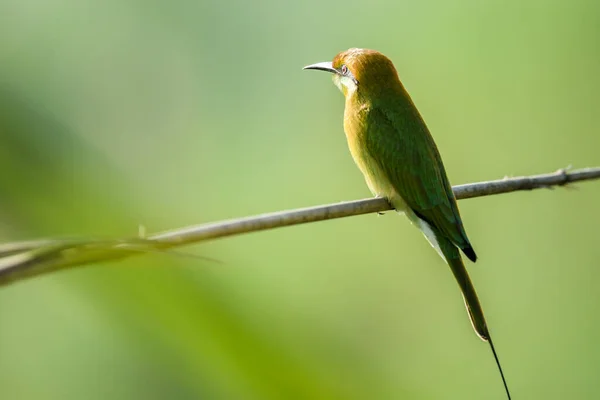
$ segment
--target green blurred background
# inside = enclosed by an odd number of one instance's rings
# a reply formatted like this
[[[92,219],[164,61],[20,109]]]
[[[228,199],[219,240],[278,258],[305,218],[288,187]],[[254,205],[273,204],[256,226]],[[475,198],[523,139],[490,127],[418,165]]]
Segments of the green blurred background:
[[[325,74],[301,71],[303,65],[326,60],[351,46],[379,49],[391,58],[434,135],[454,184],[553,171],[571,164],[575,167],[599,165],[600,3],[585,1],[355,1],[332,2],[109,0],[1,0],[0,13],[0,241],[68,235],[133,236],[141,223],[151,232],[185,225],[370,196],[348,153],[342,129],[343,98]],[[0,399],[504,399],[504,391],[489,348],[471,330],[457,286],[443,262],[405,218],[389,213],[381,217],[370,215],[241,236],[184,249],[221,260],[223,265],[167,255],[146,256],[44,276],[0,289]],[[462,216],[481,261],[470,265],[514,399],[600,398],[599,233],[600,182],[568,188],[460,201]]]

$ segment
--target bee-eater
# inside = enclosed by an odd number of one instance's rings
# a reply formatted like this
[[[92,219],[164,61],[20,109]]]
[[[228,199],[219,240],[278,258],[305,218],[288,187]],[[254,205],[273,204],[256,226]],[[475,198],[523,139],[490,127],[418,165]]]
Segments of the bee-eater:
[[[332,62],[323,62],[307,66],[303,69],[323,70],[333,74],[333,81],[345,96],[344,129],[351,155],[364,176],[368,187],[374,195],[386,198],[397,211],[405,213],[413,224],[418,226],[428,240],[450,267],[460,287],[473,328],[479,337],[490,345],[509,399],[510,393],[491,338],[478,297],[461,258],[460,249],[473,263],[478,258],[466,234],[452,189],[436,145],[425,123],[399,78],[393,63],[385,55],[373,50],[352,48],[335,56]]]

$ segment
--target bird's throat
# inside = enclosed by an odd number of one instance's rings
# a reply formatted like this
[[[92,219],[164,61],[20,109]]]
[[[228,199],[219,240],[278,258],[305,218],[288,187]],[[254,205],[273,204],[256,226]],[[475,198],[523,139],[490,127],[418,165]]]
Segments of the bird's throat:
[[[353,94],[357,90],[357,86],[354,80],[351,77],[335,74],[334,73],[333,78],[334,84],[338,87],[341,92],[347,97]]]

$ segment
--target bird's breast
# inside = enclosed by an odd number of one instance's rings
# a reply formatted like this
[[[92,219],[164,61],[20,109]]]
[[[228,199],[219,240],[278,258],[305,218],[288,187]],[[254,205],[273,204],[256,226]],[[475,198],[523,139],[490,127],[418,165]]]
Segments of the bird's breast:
[[[380,160],[378,160],[369,152],[367,144],[367,135],[372,133],[366,124],[369,111],[369,106],[350,107],[350,109],[347,104],[344,119],[344,127],[349,149],[353,159],[360,170],[363,174],[366,182],[373,195],[387,198],[398,211],[403,211],[406,207],[405,203],[394,187],[391,183],[387,175],[381,167]]]

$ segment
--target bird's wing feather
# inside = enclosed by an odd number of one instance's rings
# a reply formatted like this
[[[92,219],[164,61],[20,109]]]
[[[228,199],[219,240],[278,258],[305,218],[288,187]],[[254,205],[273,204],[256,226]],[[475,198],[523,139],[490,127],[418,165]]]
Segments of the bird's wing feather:
[[[476,258],[465,232],[454,196],[443,166],[439,152],[425,124],[416,110],[411,107],[400,107],[393,112],[372,105],[366,112],[364,123],[366,128],[365,140],[367,149],[372,158],[376,160],[397,192],[407,204],[419,217],[435,227],[454,244],[463,250],[470,259]]]

